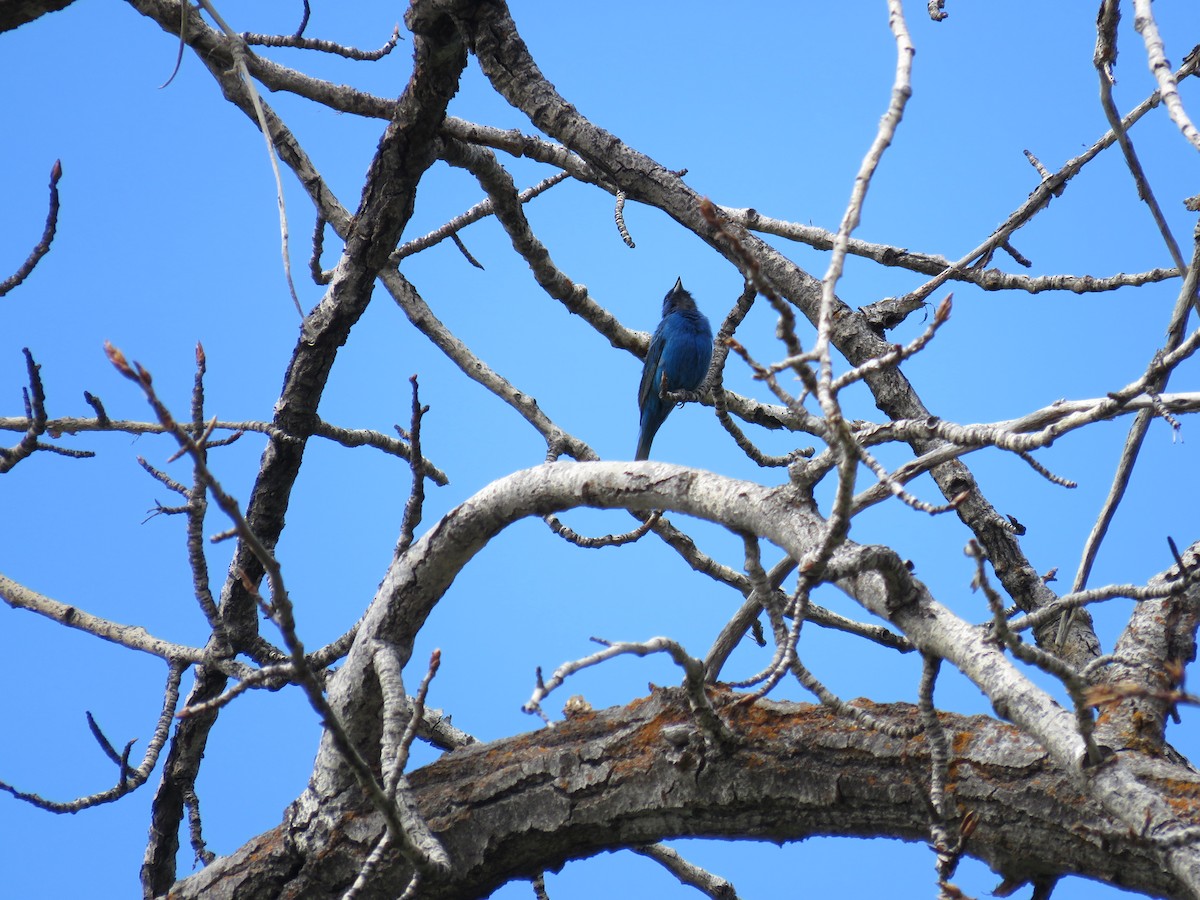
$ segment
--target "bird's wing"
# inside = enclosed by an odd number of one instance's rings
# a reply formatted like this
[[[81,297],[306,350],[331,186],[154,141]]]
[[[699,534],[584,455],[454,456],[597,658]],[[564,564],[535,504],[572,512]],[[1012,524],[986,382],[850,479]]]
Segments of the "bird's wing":
[[[644,409],[649,397],[658,395],[659,386],[656,382],[660,380],[657,375],[665,343],[661,325],[653,334],[645,361],[643,372],[639,387],[638,396],[639,408]]]

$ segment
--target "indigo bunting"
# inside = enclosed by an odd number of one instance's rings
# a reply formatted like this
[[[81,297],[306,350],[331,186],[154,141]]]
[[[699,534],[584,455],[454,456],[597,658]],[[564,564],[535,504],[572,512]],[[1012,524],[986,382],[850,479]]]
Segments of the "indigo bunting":
[[[674,405],[660,396],[665,375],[665,391],[693,391],[699,387],[708,371],[713,349],[713,337],[708,319],[698,310],[690,293],[683,288],[680,278],[664,298],[662,318],[651,339],[639,388],[640,427],[635,460],[647,460],[653,439]]]

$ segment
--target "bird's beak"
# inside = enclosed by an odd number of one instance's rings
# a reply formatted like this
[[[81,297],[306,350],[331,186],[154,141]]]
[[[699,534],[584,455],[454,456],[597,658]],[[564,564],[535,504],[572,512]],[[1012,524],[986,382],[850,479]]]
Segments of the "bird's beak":
[[[681,277],[677,277],[677,281],[673,288],[673,291],[681,291],[684,289],[682,283]]]

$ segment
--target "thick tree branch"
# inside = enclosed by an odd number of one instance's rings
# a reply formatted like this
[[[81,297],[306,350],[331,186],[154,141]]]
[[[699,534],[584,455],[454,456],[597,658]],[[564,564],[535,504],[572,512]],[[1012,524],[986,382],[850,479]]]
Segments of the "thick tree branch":
[[[1099,680],[1105,686],[1132,689],[1128,700],[1104,707],[1098,721],[1101,727],[1114,731],[1120,744],[1142,748],[1152,753],[1163,752],[1167,718],[1179,718],[1170,694],[1180,689],[1186,665],[1196,658],[1196,634],[1200,621],[1200,544],[1194,544],[1181,555],[1187,571],[1181,572],[1176,567],[1151,581],[1150,588],[1176,588],[1177,596],[1139,601],[1113,651],[1112,663],[1105,667]]]
[[[379,689],[369,676],[372,666],[371,639],[393,641],[404,665],[423,622],[464,565],[495,535],[522,516],[543,516],[582,504],[601,508],[666,509],[714,521],[738,532],[763,535],[798,560],[824,539],[825,522],[789,488],[769,489],[715,475],[663,464],[631,463],[558,463],[518,472],[491,485],[450,513],[390,568],[365,618],[353,649],[329,686],[330,703],[360,747],[379,747]],[[1169,802],[1173,794],[1144,781],[1136,772],[1142,758],[1121,753],[1090,769],[1074,717],[1020,673],[986,632],[969,625],[932,599],[891,550],[845,543],[832,554],[825,576],[905,634],[921,651],[952,663],[987,694],[996,709],[1042,745],[1053,760],[1110,813],[1140,832],[1167,841],[1191,825]],[[316,852],[335,825],[330,815],[334,801],[353,785],[329,738],[324,739],[308,792],[292,806],[292,827],[301,853]],[[1183,882],[1200,888],[1200,850],[1185,843],[1164,850],[1164,861]]]
[[[508,879],[533,877],[572,858],[674,836],[738,837],[784,842],[819,834],[888,835],[909,840],[928,839],[927,788],[921,776],[931,763],[923,738],[897,739],[861,727],[818,706],[761,701],[751,706],[733,703],[731,694],[717,695],[717,711],[746,741],[733,752],[706,752],[681,689],[670,689],[612,710],[578,714],[556,727],[456,751],[410,775],[415,805],[441,838],[456,868],[446,880],[423,882],[421,896],[433,900],[484,897]],[[980,818],[967,849],[1013,882],[1078,873],[1158,896],[1182,896],[1182,884],[1161,866],[1142,838],[1091,803],[1037,745],[1012,727],[990,719],[941,713],[939,719],[950,741],[953,800]],[[305,855],[282,825],[175,886],[172,898],[330,896],[351,882],[383,826],[349,804],[331,822],[326,842]],[[412,870],[393,852],[382,861],[360,898],[394,898],[407,884]],[[915,706],[865,706],[873,716],[900,729],[919,721]]]
[[[71,4],[74,0],[6,0],[0,7],[0,32],[9,31],[34,20],[48,13],[62,10]]]

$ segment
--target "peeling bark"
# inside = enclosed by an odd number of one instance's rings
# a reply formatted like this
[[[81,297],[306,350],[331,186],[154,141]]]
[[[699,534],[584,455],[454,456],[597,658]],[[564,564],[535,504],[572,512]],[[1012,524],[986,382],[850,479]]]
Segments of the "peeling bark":
[[[819,706],[762,701],[747,706],[719,687],[712,692],[720,714],[740,737],[731,753],[707,752],[681,689],[662,689],[624,707],[577,715],[551,728],[453,751],[410,775],[416,803],[450,853],[455,869],[447,880],[422,882],[421,897],[462,899],[486,896],[502,883],[559,868],[570,859],[672,837],[717,837],[785,842],[818,835],[889,836],[915,841],[928,839],[928,748],[922,736],[901,740],[857,726]],[[1143,843],[1079,791],[1039,746],[1014,727],[992,719],[941,714],[939,718],[952,741],[950,780],[959,816],[972,811],[981,820],[969,843],[970,851],[1012,882],[1076,873],[1154,896],[1179,896],[1182,888]],[[175,886],[171,898],[329,897],[346,888],[383,829],[382,821],[352,790],[327,799],[319,812],[291,807],[286,823]],[[413,870],[394,853],[362,896],[389,899],[403,890]],[[877,705],[857,702],[889,724],[912,725],[919,712],[907,704]],[[1200,778],[1187,783],[1200,791]]]

